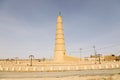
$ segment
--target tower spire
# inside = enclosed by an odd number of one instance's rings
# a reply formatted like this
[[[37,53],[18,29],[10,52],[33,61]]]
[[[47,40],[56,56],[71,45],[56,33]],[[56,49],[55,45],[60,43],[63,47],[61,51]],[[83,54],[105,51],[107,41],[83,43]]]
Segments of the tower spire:
[[[59,14],[57,18],[56,32],[56,36],[55,45],[54,58],[55,61],[64,61],[64,58],[66,54],[65,44],[64,37],[64,33],[63,29],[62,20],[61,12],[59,12]]]
[[[61,16],[61,12],[59,10],[59,16]]]
[[[55,42],[54,55],[54,61],[56,62],[58,62],[62,63],[60,62],[71,61],[76,61],[74,62],[79,61],[80,61],[80,58],[78,58],[70,56],[67,55],[65,46],[64,33],[62,19],[61,12],[59,12],[59,14],[57,18],[56,31],[56,37]]]

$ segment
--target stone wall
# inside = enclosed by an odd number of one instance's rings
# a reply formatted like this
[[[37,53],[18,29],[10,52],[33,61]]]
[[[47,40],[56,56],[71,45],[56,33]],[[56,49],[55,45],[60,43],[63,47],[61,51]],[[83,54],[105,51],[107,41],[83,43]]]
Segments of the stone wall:
[[[41,71],[42,72],[49,71],[47,72],[52,71],[66,71],[70,70],[68,71],[73,70],[86,70],[101,69],[109,69],[120,68],[120,63],[113,63],[111,64],[99,64],[85,65],[51,65],[37,66],[16,66],[4,67],[0,66],[0,70],[1,72],[4,71],[8,72],[6,71],[16,72],[14,71],[19,72],[24,72],[37,71]]]

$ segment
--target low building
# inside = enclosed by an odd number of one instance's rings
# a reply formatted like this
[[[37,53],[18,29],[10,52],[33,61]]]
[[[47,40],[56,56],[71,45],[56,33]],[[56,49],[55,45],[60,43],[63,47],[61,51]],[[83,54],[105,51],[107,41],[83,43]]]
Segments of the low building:
[[[115,61],[116,59],[116,57],[113,53],[112,55],[108,55],[104,56],[104,60],[107,61]]]

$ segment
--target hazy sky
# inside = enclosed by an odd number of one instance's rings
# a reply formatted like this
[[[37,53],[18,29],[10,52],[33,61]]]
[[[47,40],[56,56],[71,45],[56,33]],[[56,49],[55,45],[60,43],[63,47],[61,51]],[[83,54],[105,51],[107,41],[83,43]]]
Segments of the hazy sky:
[[[65,39],[66,44],[67,54],[77,56],[80,56],[79,49],[82,48],[82,56],[87,56],[91,54],[95,54],[93,52],[93,45],[95,45],[97,49],[102,48],[101,50],[97,50],[97,52],[103,54],[103,55],[108,54],[114,53],[116,54],[120,54],[120,0],[0,0],[0,58],[15,58],[13,57],[27,58],[31,54],[36,55],[34,56],[38,58],[49,57],[53,57],[54,51],[55,37],[56,23],[56,19],[59,12],[60,10],[62,14],[64,31]]]

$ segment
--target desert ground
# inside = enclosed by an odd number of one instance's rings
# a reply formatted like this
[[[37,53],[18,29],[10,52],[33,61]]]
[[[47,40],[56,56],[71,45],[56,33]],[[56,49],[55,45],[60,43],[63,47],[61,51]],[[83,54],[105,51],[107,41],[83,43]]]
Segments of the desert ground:
[[[120,69],[110,69],[108,70],[87,70],[77,71],[73,71],[57,72],[0,72],[0,80],[120,80]]]
[[[1,80],[120,80],[120,74],[116,74],[114,75],[100,76],[96,75],[98,76],[75,76],[61,77],[53,77],[47,78],[49,77],[43,78],[21,78],[23,79],[16,78],[12,78],[6,79],[8,78],[4,79],[0,79]]]

